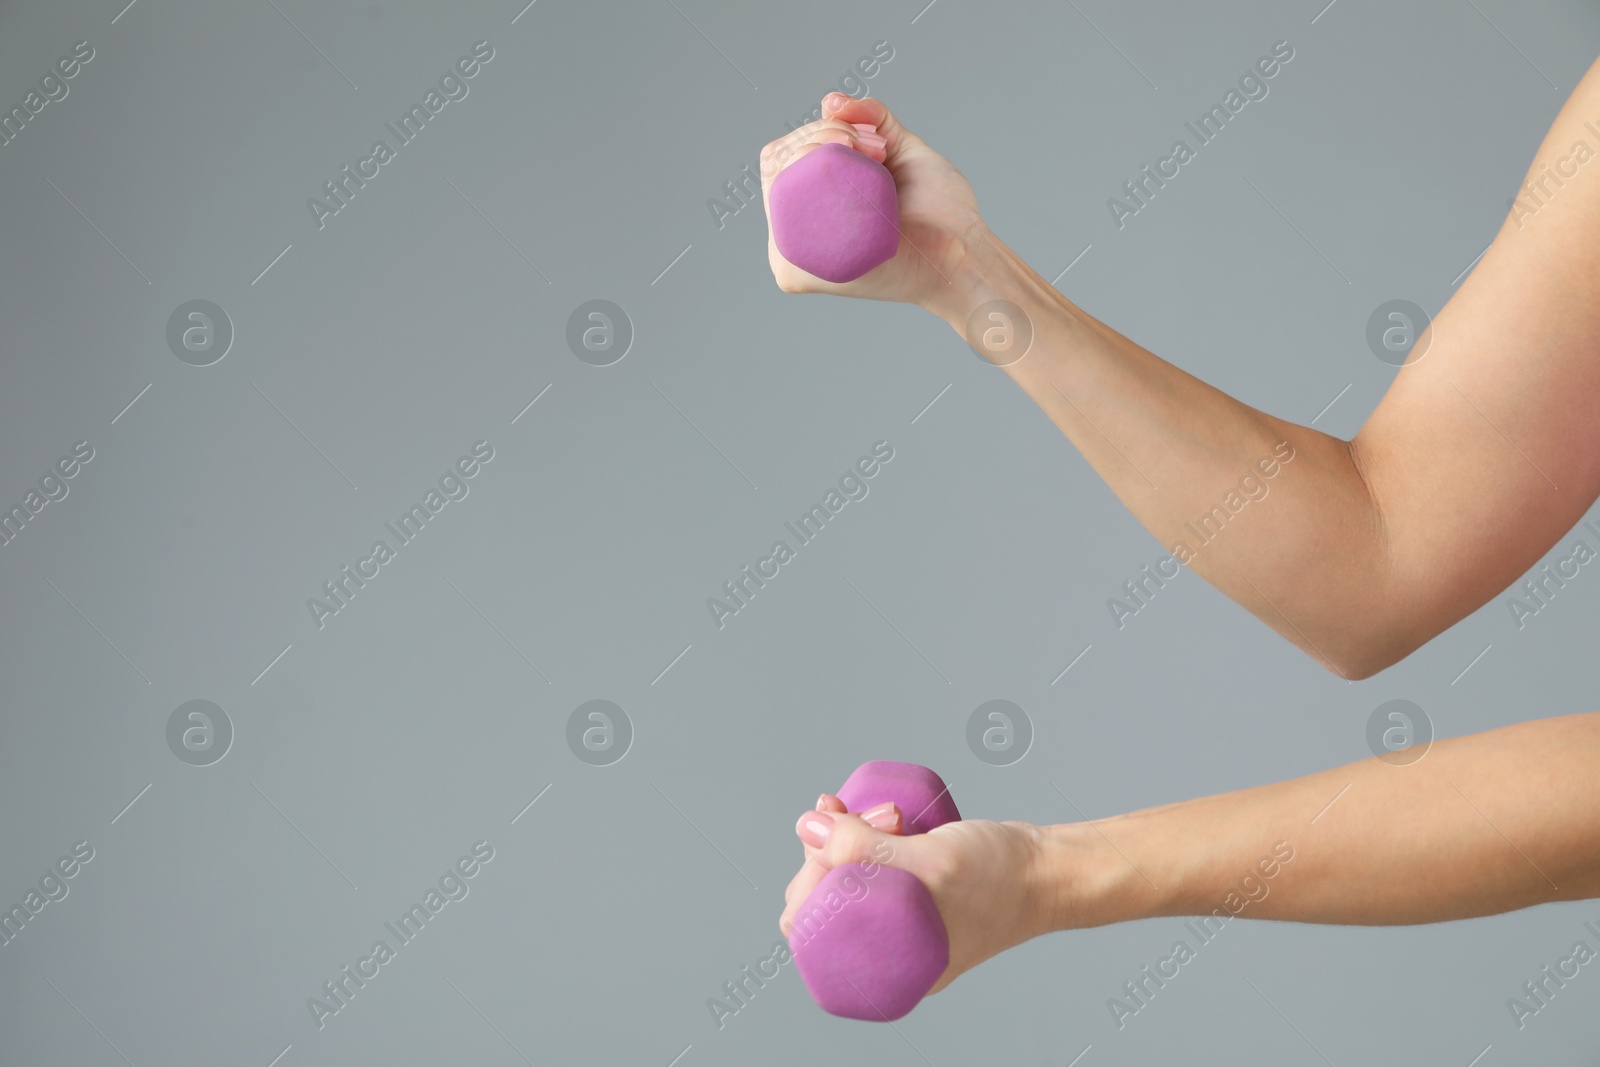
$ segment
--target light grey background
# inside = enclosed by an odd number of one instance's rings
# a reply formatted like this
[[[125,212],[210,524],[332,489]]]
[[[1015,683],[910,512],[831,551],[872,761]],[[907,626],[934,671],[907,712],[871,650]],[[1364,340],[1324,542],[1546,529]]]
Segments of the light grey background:
[[[758,5],[691,0],[455,4],[74,0],[0,9],[0,106],[12,107],[81,39],[96,56],[0,155],[0,499],[9,506],[80,439],[96,456],[1,554],[0,902],[10,907],[79,839],[96,855],[0,955],[0,1059],[9,1064],[531,1064],[969,1063],[1592,1064],[1600,977],[1585,971],[1519,1033],[1504,1002],[1600,920],[1600,902],[1406,930],[1234,923],[1120,1032],[1105,1001],[1183,932],[1175,919],[1052,936],[993,960],[892,1029],[825,1017],[788,967],[719,1031],[705,1001],[768,952],[797,849],[793,817],[865,758],[923,761],[944,773],[966,814],[1050,822],[1092,817],[1288,777],[1365,757],[1367,716],[1386,699],[1416,700],[1444,737],[1594,706],[1599,580],[1586,572],[1520,632],[1498,600],[1373,681],[1339,681],[1187,572],[1119,631],[1104,602],[1161,551],[1028,399],[934,319],[904,307],[783,296],[770,281],[759,205],[716,224],[706,202],[882,39],[895,50],[869,87],[970,178],[992,227],[1051,279],[1078,303],[1178,365],[1266,410],[1305,423],[1352,434],[1396,373],[1365,348],[1367,314],[1393,297],[1436,311],[1496,231],[1536,144],[1598,49],[1600,13],[1584,2],[1036,3],[956,0]],[[704,603],[881,438],[896,456],[814,544],[719,632]],[[1104,203],[1281,39],[1296,56],[1231,126],[1120,232]],[[319,631],[305,604],[480,439],[496,457],[400,556]],[[479,839],[496,855],[420,936],[319,1031],[307,1003]],[[481,39],[495,58],[321,231],[305,205]],[[578,361],[564,343],[568,314],[591,298],[617,302],[637,331],[628,357],[604,369]],[[197,369],[167,350],[167,316],[192,298],[220,304],[237,334],[225,359]],[[623,761],[594,768],[567,749],[567,716],[595,697],[625,708],[637,735]],[[1021,762],[993,768],[967,750],[966,717],[991,698],[1018,702],[1036,733]],[[189,699],[216,701],[236,730],[224,760],[194,768],[167,749],[167,718]]]

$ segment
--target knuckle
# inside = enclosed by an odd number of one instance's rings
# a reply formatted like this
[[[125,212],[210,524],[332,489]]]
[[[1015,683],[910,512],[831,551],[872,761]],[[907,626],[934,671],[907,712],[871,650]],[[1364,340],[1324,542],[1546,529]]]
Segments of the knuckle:
[[[853,821],[840,820],[827,842],[825,853],[827,863],[830,868],[841,864],[855,862],[867,858],[870,848]]]

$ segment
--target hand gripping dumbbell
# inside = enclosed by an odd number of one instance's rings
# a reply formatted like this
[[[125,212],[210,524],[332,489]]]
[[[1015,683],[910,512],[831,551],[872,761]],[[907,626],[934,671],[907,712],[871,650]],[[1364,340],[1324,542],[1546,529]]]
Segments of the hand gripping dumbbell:
[[[780,254],[792,264],[828,282],[841,283],[854,280],[896,255],[899,241],[898,204],[893,176],[882,164],[847,145],[832,143],[815,148],[781,171],[768,191],[773,238]]]
[[[927,994],[949,964],[949,943],[945,926],[929,891],[914,875],[875,861],[841,864],[825,874],[796,913],[790,934],[790,952],[806,987],[817,1004],[833,1015],[870,1021],[892,1021],[903,1017]],[[961,818],[947,787],[935,772],[917,764],[872,760],[854,771],[836,794],[852,813],[892,801],[902,812],[902,836],[922,833]]]

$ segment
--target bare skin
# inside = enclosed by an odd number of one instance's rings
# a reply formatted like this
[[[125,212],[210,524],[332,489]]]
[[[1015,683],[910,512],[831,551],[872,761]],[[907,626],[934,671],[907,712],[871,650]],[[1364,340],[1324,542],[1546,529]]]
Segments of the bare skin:
[[[1031,350],[1003,371],[1026,390],[1146,527],[1170,548],[1263,458],[1291,448],[1295,459],[1274,477],[1271,506],[1244,510],[1189,565],[1340,677],[1365,678],[1400,660],[1497,594],[1536,562],[1600,495],[1600,190],[1600,131],[1600,62],[1570,96],[1537,153],[1521,198],[1487,253],[1435,320],[1423,357],[1405,367],[1359,433],[1347,442],[1252,409],[1152,354],[1076,307],[986,228],[970,186],[952,165],[899,123],[882,102],[829,94],[821,119],[762,151],[763,185],[818,143],[845,143],[888,166],[900,192],[902,242],[895,258],[849,284],[826,283],[783,261],[769,237],[769,263],[782,290],[914,303],[942,317],[967,340],[972,311],[998,298],[1018,306],[1035,332]],[[951,962],[936,989],[995,954],[1043,933],[1153,916],[1235,914],[1264,919],[1370,925],[1438,922],[1600,894],[1600,713],[1548,719],[1438,743],[1414,766],[1370,760],[1298,779],[1091,822],[1053,826],[971,820],[900,838],[901,812],[873,811],[871,825],[828,794],[796,824],[807,859],[787,890],[782,930],[825,871],[842,862],[875,860],[913,872],[930,888],[951,936]]]

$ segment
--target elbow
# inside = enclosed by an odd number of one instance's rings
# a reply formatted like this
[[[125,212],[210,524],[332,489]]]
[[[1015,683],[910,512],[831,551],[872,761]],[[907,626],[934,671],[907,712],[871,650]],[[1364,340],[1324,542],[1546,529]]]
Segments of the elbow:
[[[1419,598],[1416,584],[1399,563],[1393,533],[1372,477],[1378,461],[1359,436],[1346,443],[1349,470],[1354,473],[1359,502],[1358,543],[1366,549],[1357,553],[1358,569],[1345,584],[1346,595],[1339,611],[1326,621],[1332,624],[1323,645],[1333,654],[1312,653],[1331,671],[1347,681],[1366,680],[1407,658],[1445,627],[1434,623],[1425,597]]]
[[[1368,679],[1405,659],[1425,643],[1427,638],[1420,637],[1411,630],[1391,629],[1381,626],[1360,635],[1348,635],[1346,640],[1332,643],[1331,653],[1313,649],[1306,650],[1320,663],[1337,676],[1348,681],[1360,681]]]
[[[1354,655],[1347,655],[1331,661],[1325,659],[1321,661],[1324,666],[1337,676],[1347,681],[1360,681],[1369,679],[1400,660],[1404,656],[1385,656],[1358,653]]]

